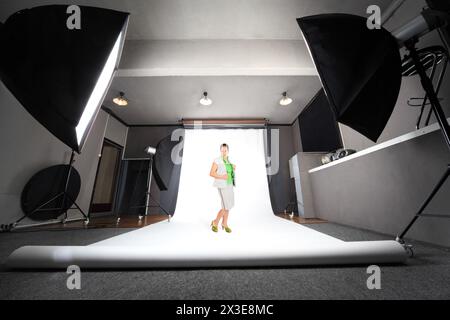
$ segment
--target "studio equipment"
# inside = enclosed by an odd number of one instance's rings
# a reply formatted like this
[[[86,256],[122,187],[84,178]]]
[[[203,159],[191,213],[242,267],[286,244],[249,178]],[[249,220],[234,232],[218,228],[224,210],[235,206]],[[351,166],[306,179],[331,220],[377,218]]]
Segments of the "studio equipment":
[[[39,215],[54,217],[58,212],[67,215],[68,204],[74,204],[77,210],[81,212],[86,223],[89,221],[89,215],[83,212],[75,201],[77,193],[71,193],[67,191],[76,189],[77,180],[73,178],[77,174],[73,167],[76,152],[80,154],[119,64],[129,18],[129,14],[112,10],[85,6],[79,6],[80,26],[70,27],[69,20],[78,18],[72,17],[67,5],[50,5],[36,7],[19,11],[10,16],[1,28],[0,36],[2,43],[6,44],[0,52],[0,78],[9,90],[29,113],[52,134],[71,149],[71,156],[67,165],[58,169],[58,175],[51,168],[47,174],[55,178],[54,185],[62,187],[57,191],[48,193],[49,199],[43,197],[40,205],[33,202],[32,211],[24,213],[35,218]],[[25,198],[38,199],[30,194],[35,187],[26,188]],[[55,214],[47,215],[53,207]],[[62,206],[54,208],[57,203]],[[51,197],[55,193],[56,199]],[[17,227],[17,222],[12,226]]]
[[[172,140],[172,136],[170,135],[161,140],[156,147],[148,146],[143,150],[147,156],[145,160],[148,162],[146,183],[145,184],[145,192],[142,192],[142,188],[137,187],[140,181],[139,176],[140,178],[145,171],[144,164],[142,161],[135,180],[130,203],[134,204],[128,208],[139,211],[139,221],[149,214],[149,208],[158,208],[168,216],[168,220],[170,222],[171,214],[164,209],[160,202],[159,202],[152,196],[151,191],[152,178],[154,177],[159,190],[164,191],[168,190],[172,177],[175,164],[172,158],[172,153],[175,149],[176,145],[182,142],[182,137],[178,140]],[[143,207],[145,212],[140,211]],[[120,221],[120,215],[117,220]]]
[[[432,52],[431,56],[438,56],[438,51],[442,53],[442,57],[448,56],[448,50],[441,47],[437,50],[430,48],[419,50],[415,46],[421,37],[434,30],[438,29],[446,46],[449,42],[448,34],[450,17],[449,3],[445,1],[428,1],[429,6],[416,17],[391,33],[381,26],[377,29],[369,29],[366,24],[367,18],[346,14],[325,14],[305,17],[297,19],[300,28],[320,78],[323,88],[337,120],[347,125],[375,142],[382,132],[395,106],[399,93],[403,68],[399,49],[405,47],[408,55],[402,61],[408,62],[410,74],[414,72],[418,75],[447,145],[450,150],[450,128],[432,82],[426,71],[428,64],[423,52]],[[397,241],[404,244],[403,238],[419,216],[437,216],[424,214],[424,210],[442,186],[450,174],[450,164],[444,174],[406,228],[397,237]],[[400,6],[405,1],[394,1],[386,11],[390,14],[383,19],[388,19]],[[450,216],[440,215],[438,217],[446,218]]]

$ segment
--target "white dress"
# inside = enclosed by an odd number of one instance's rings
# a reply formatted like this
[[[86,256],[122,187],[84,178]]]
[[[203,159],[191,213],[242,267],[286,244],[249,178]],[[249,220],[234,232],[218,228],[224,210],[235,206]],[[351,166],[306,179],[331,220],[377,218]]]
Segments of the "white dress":
[[[222,209],[229,210],[234,206],[234,192],[233,185],[227,183],[227,180],[221,179],[215,179],[213,186],[217,188],[220,196]],[[214,161],[217,165],[217,175],[223,175],[227,174],[226,168],[224,163],[222,157],[217,157]]]

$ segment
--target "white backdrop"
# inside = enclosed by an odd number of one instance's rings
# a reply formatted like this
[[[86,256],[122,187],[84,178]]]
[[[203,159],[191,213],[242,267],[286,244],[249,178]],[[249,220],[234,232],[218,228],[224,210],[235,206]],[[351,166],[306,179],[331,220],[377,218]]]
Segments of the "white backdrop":
[[[12,253],[7,262],[9,267],[30,268],[65,268],[72,263],[84,268],[191,267],[302,265],[397,263],[405,261],[406,255],[402,246],[395,241],[345,242],[296,223],[275,216],[271,207],[265,164],[263,136],[263,130],[208,130],[186,130],[178,198],[174,217],[170,222],[164,221],[84,247],[70,246],[28,246],[20,248]],[[230,159],[236,166],[235,206],[230,212],[229,224],[233,231],[230,235],[222,230],[217,233],[211,232],[210,223],[220,209],[220,201],[217,190],[212,186],[213,180],[209,173],[214,158],[220,156],[220,146],[223,142],[230,145]]]
[[[229,222],[230,227],[242,223],[254,222],[258,219],[269,218],[274,216],[271,205],[266,173],[263,134],[263,129],[232,129],[223,130],[215,129],[195,130],[185,130],[185,140],[178,196],[174,220],[183,221],[200,222],[208,226],[221,208],[220,200],[217,189],[213,185],[214,178],[210,177],[209,173],[214,159],[220,156],[220,145],[226,142],[229,146],[229,160],[236,165],[236,185],[234,189],[235,199],[235,207],[230,211]]]

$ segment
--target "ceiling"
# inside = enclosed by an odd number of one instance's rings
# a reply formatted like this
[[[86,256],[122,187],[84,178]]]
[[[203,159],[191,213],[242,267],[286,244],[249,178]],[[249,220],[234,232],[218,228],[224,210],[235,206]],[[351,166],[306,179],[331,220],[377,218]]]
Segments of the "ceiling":
[[[0,20],[5,21],[8,16],[21,9],[48,4],[73,4],[94,6],[129,12],[131,16],[127,39],[132,40],[138,40],[201,39],[289,39],[293,40],[302,38],[295,19],[303,16],[317,14],[339,12],[365,15],[367,6],[378,3],[383,9],[390,0],[76,0],[0,0]]]
[[[147,124],[170,124],[185,118],[228,118],[265,118],[274,123],[290,123],[298,114],[298,109],[292,106],[282,107],[278,104],[283,90],[288,90],[289,94],[298,104],[305,105],[321,86],[318,77],[301,77],[293,76],[289,77],[275,76],[253,77],[231,76],[203,76],[201,77],[159,77],[129,78],[119,77],[115,79],[107,96],[104,104],[127,123],[138,125]],[[134,94],[129,96],[129,107],[118,107],[111,102],[120,90]],[[207,89],[209,93],[208,96],[213,100],[213,104],[207,108],[199,103],[203,90]],[[274,96],[273,92],[279,93]],[[131,107],[135,110],[130,112]]]
[[[316,74],[304,71],[311,69],[311,59],[302,52],[297,53],[296,49],[302,41],[296,18],[314,14],[338,12],[366,15],[366,7],[376,3],[383,9],[391,0],[192,0],[78,0],[76,4],[103,7],[131,13],[124,53],[121,60],[126,61],[127,70],[119,70],[119,76],[114,79],[104,104],[129,125],[161,124],[173,124],[184,118],[267,118],[271,123],[290,124],[320,88],[320,83]],[[9,15],[23,8],[49,4],[73,4],[73,0],[0,0],[0,20],[5,21]],[[110,101],[123,90],[131,103],[125,108],[118,107]],[[199,100],[204,89],[208,91],[214,102],[211,107],[200,107]],[[287,90],[294,101],[289,107],[281,107],[278,103],[282,92]],[[217,40],[224,40],[221,50],[196,49],[179,43],[197,41],[194,48],[215,48]],[[234,40],[249,42],[247,46],[240,45],[236,47]],[[284,51],[292,51],[287,62]],[[280,40],[285,40],[283,46],[277,45]],[[179,48],[178,56],[174,55],[175,48]],[[220,66],[211,71],[212,64]],[[151,48],[159,48],[156,55]],[[190,67],[183,69],[184,63]],[[241,50],[239,55],[234,53]]]

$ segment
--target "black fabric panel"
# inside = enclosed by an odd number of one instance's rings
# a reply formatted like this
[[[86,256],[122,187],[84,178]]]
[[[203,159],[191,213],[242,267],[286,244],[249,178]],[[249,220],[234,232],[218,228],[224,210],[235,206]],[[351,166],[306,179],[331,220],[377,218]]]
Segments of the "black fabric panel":
[[[297,20],[308,46],[320,77],[327,97],[338,121],[347,125],[374,141],[378,139],[391,115],[397,100],[401,82],[401,59],[396,39],[384,28],[371,30],[366,27],[367,18],[345,14],[324,14],[301,18]]]
[[[81,148],[78,144],[75,130],[83,111],[114,45],[128,18],[129,14],[105,9],[81,6],[81,30],[69,30],[66,25],[69,16],[66,12],[68,5],[51,5],[22,10],[11,16],[6,22],[1,31],[1,41],[5,44],[0,51],[0,75],[6,86],[31,115],[59,139],[74,150],[80,152]]]
[[[146,198],[149,161],[151,160],[124,160],[122,163],[122,170],[121,170],[117,196],[118,202],[116,208],[117,213],[121,215],[144,215]]]
[[[342,148],[342,143],[339,129],[334,114],[331,109],[323,89],[320,89],[319,91],[301,113],[298,118],[303,152],[330,152]]]

